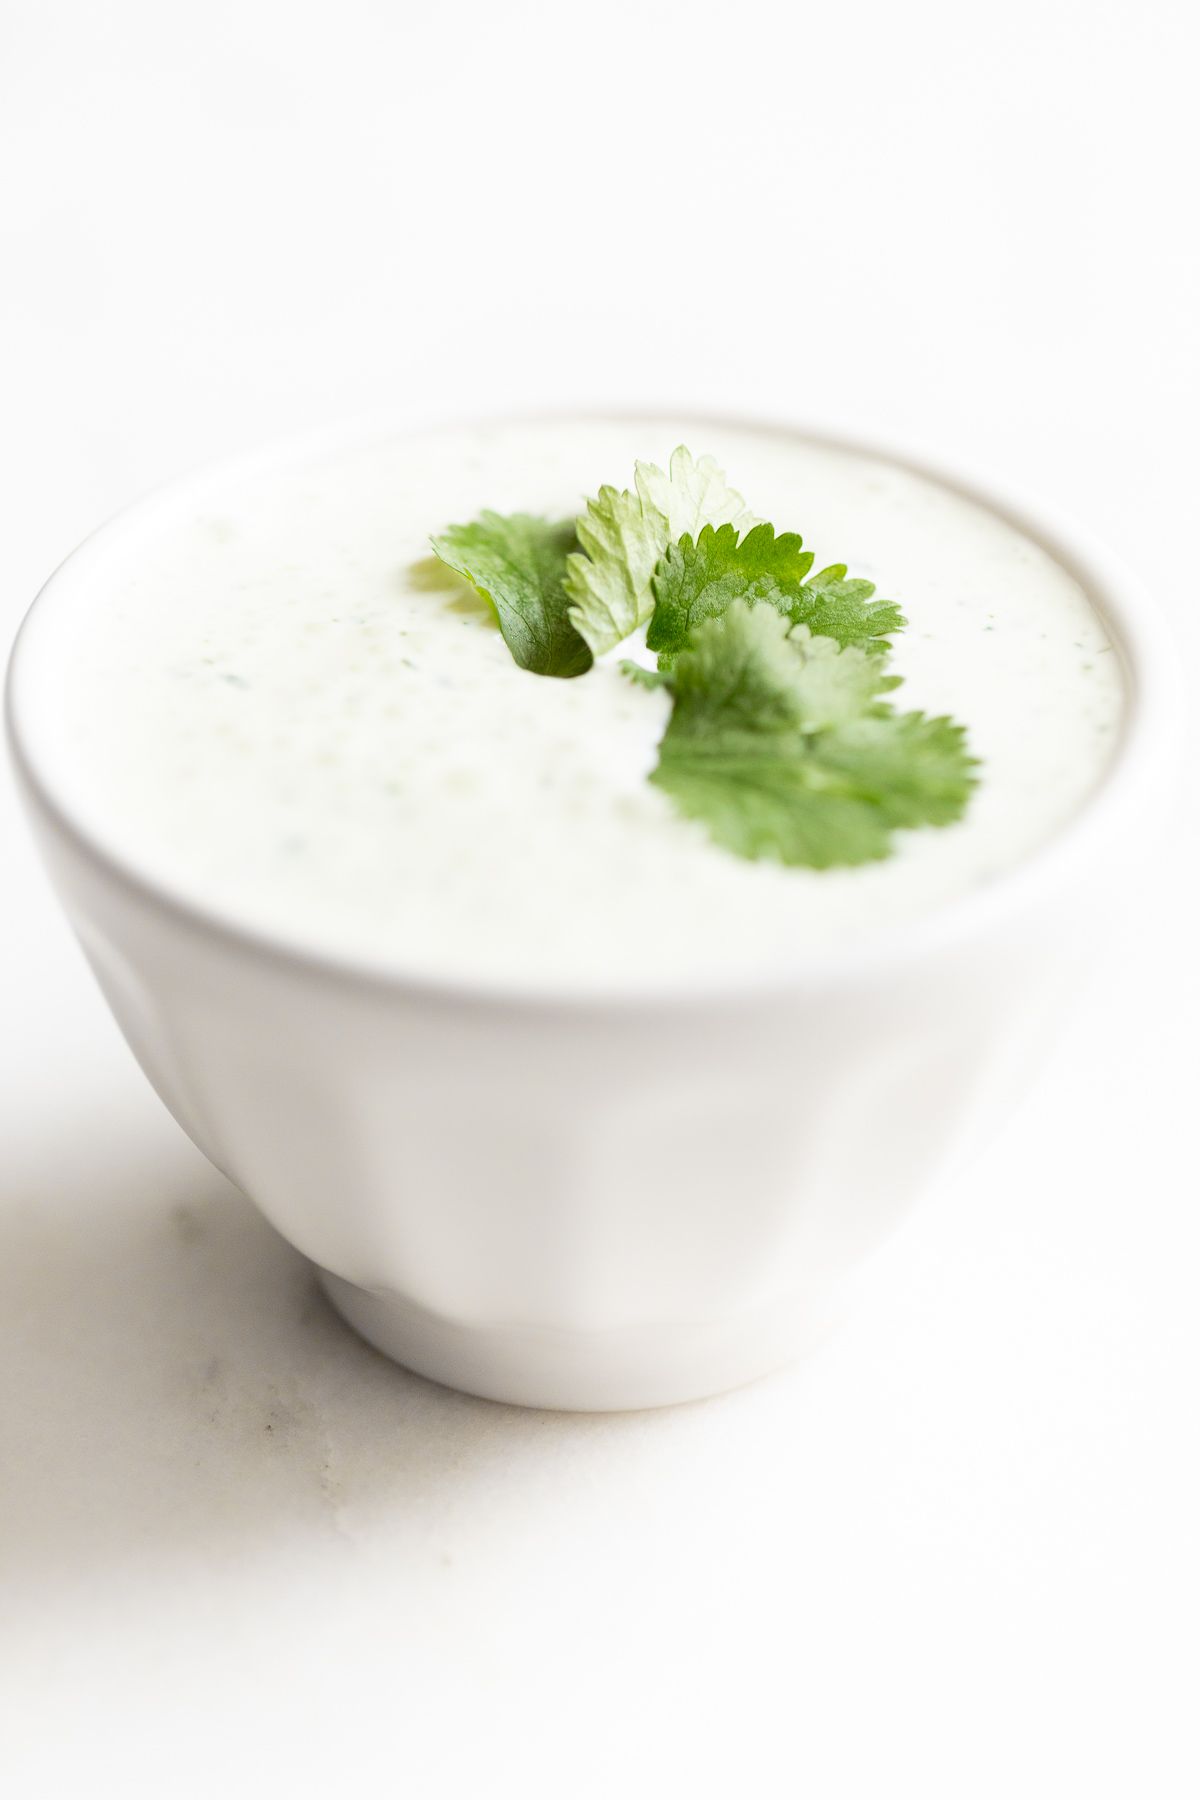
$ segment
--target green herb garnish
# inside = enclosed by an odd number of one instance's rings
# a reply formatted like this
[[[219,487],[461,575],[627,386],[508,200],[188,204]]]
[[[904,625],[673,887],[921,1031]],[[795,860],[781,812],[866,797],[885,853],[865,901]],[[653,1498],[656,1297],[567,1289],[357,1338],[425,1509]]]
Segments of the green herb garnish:
[[[502,515],[487,510],[472,524],[451,526],[430,541],[441,560],[469,580],[492,605],[508,647],[520,667],[542,675],[574,678],[591,667],[593,656],[567,615],[564,585],[569,555],[577,544],[574,521],[552,522],[525,514]]]
[[[976,781],[963,727],[948,718],[898,712],[882,697],[901,684],[886,668],[891,636],[907,623],[899,609],[839,563],[812,575],[813,558],[799,536],[756,521],[710,457],[695,459],[681,446],[666,470],[638,462],[632,491],[603,487],[576,522],[487,513],[432,540],[436,553],[489,598],[516,662],[535,673],[575,677],[646,622],[646,648],[658,653],[657,671],[626,661],[620,667],[639,686],[669,690],[673,708],[651,779],[682,813],[703,823],[716,843],[741,856],[821,869],[885,858],[896,829],[948,825],[962,816]]]
[[[613,648],[651,616],[655,604],[650,582],[663,554],[686,534],[697,535],[704,526],[728,524],[742,531],[756,522],[739,494],[731,488],[711,457],[695,459],[682,445],[672,455],[666,473],[653,464],[636,463],[634,489],[623,492],[604,486],[576,523],[580,549],[569,557],[566,584],[571,621],[597,656]]]
[[[814,559],[795,533],[776,535],[773,526],[761,523],[739,539],[734,526],[705,527],[694,541],[689,534],[666,550],[652,577],[654,608],[647,637],[647,647],[658,652],[659,668],[668,668],[700,620],[721,615],[736,598],[751,604],[765,601],[790,620],[842,644],[863,643],[879,653],[888,650],[887,635],[903,628],[906,621],[892,602],[872,600],[875,585],[865,580],[847,580],[845,565],[835,565],[806,580]]]
[[[668,678],[675,702],[651,780],[669,794],[681,812],[703,822],[716,842],[741,856],[819,868],[876,860],[889,854],[891,831],[900,826],[947,823],[961,814],[971,785],[964,729],[947,719],[897,713],[878,697],[895,686],[878,656],[793,625],[770,606],[752,607],[738,598],[724,614],[698,624]]]

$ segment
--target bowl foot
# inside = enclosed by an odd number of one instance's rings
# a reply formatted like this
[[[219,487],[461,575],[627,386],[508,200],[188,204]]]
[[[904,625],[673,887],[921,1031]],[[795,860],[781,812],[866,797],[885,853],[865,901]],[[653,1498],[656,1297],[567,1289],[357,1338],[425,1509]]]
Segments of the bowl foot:
[[[819,1342],[840,1319],[842,1305],[791,1299],[734,1319],[574,1331],[535,1326],[467,1324],[429,1312],[399,1294],[362,1288],[320,1269],[319,1280],[336,1310],[368,1342],[400,1364],[442,1385],[497,1402],[552,1410],[613,1411],[652,1408],[699,1399],[748,1383],[780,1367]]]

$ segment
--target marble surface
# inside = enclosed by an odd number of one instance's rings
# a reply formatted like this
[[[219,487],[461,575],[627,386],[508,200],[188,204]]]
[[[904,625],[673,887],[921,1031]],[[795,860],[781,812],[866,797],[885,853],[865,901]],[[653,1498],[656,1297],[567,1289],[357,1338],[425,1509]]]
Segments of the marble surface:
[[[446,1796],[814,1796],[1194,1793],[1197,1565],[1195,1041],[1200,814],[1185,793],[1174,846],[1033,1099],[971,1176],[930,1201],[874,1268],[848,1325],[811,1362],[741,1393],[668,1413],[595,1418],[519,1413],[444,1392],[383,1362],[330,1314],[304,1268],[163,1114],[114,1031],[34,861],[6,781],[0,811],[0,1782],[23,1797],[321,1795],[352,1780],[433,1800]],[[771,407],[925,436],[1065,504],[1147,570],[1192,655],[1198,268],[1189,183],[1194,16],[1164,1],[1140,9],[1020,3],[982,20],[929,2],[809,18],[752,2],[740,15],[748,66],[795,74],[770,129],[730,123],[736,72],[710,53],[729,15],[701,3],[681,44],[675,15],[613,5],[604,16],[456,5],[419,18],[352,3],[329,20],[263,3],[206,8],[203,33],[183,15],[123,0],[110,9],[14,7],[0,112],[6,164],[23,172],[4,221],[22,276],[1,291],[0,622],[7,636],[44,573],[100,518],[153,481],[277,431],[377,404],[460,409],[576,396]],[[678,132],[683,95],[706,128]]]

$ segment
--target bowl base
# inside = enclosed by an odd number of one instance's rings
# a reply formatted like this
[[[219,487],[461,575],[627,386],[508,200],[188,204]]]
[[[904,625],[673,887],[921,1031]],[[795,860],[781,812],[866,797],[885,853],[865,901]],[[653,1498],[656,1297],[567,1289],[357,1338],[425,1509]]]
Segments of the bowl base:
[[[496,1402],[549,1410],[616,1411],[654,1408],[700,1399],[746,1384],[777,1369],[823,1339],[842,1316],[842,1305],[793,1299],[729,1320],[574,1331],[531,1326],[466,1324],[425,1310],[399,1294],[361,1288],[323,1269],[317,1270],[320,1283],[336,1310],[370,1344],[405,1367],[444,1386]]]

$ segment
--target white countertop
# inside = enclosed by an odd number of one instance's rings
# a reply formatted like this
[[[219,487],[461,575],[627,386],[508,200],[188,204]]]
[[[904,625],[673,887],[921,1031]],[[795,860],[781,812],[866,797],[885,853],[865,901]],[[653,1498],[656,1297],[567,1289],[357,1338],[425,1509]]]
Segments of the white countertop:
[[[873,1269],[855,1315],[816,1359],[750,1390],[670,1413],[588,1418],[513,1412],[430,1387],[362,1347],[315,1294],[304,1266],[173,1126],[119,1040],[35,863],[7,780],[0,795],[0,1076],[0,1784],[15,1797],[326,1795],[351,1783],[413,1796],[946,1796],[1193,1794],[1198,1563],[1196,1049],[1200,809],[1185,791],[1175,846],[1033,1099],[970,1178],[933,1197]],[[742,61],[721,54],[727,10],[608,7],[603,14],[458,5],[417,17],[350,4],[321,21],[266,3],[183,14],[77,3],[51,13],[19,4],[0,114],[6,165],[22,172],[5,224],[17,276],[0,293],[1,625],[7,638],[41,578],[90,526],[157,479],[291,427],[373,407],[458,411],[573,397],[760,407],[924,437],[1070,508],[1149,574],[1194,656],[1198,264],[1189,177],[1196,25],[1167,0],[1128,10],[1025,0],[982,22],[950,7],[859,5],[831,20],[752,3],[738,13]]]

